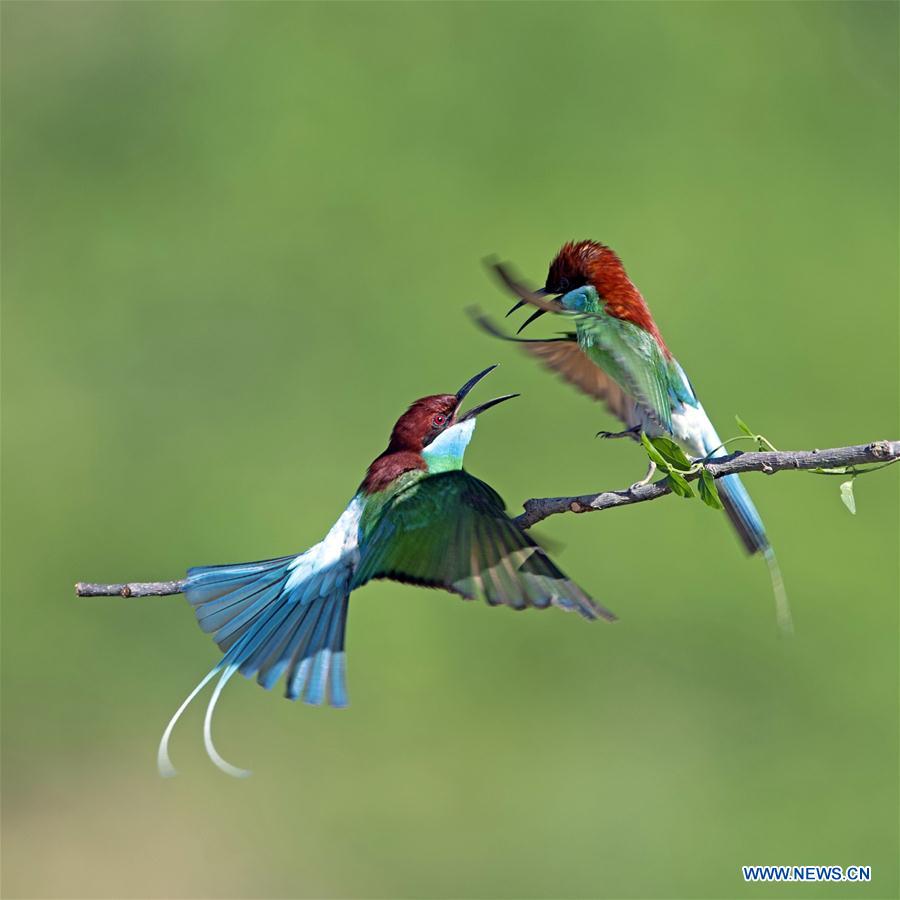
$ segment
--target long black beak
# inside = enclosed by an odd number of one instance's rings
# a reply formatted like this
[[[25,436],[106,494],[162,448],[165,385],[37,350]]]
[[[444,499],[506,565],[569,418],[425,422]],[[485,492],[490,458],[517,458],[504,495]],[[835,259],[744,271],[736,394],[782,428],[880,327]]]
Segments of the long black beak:
[[[517,330],[516,334],[520,334],[528,325],[535,321],[548,312],[548,310],[542,309],[537,309],[531,314]]]
[[[456,393],[457,403],[459,406],[474,386],[496,368],[498,364],[493,364],[480,372],[468,380]]]
[[[465,414],[457,419],[457,423],[473,418],[477,416],[486,410],[508,400],[521,396],[517,393],[512,393],[495,398],[469,411]]]
[[[458,409],[462,402],[475,385],[479,382],[497,366],[495,364],[488,367],[471,378],[460,388],[456,395]],[[520,394],[509,394],[491,400],[469,411],[464,415],[457,419],[458,422],[473,418],[482,412],[500,403],[518,396]]]
[[[509,311],[507,316],[527,304],[537,307],[536,311],[527,319],[517,331],[517,335],[528,325],[539,318],[547,312],[559,312],[563,309],[555,296],[545,288],[540,288],[532,291],[523,285],[512,273],[507,267],[500,263],[491,260],[490,265],[497,277],[506,288],[520,298]],[[546,299],[550,296],[554,299]]]
[[[507,313],[506,316],[507,317],[517,310],[526,305],[528,301],[524,299],[519,299]],[[540,288],[530,293],[537,297],[550,296],[549,292],[544,288]]]

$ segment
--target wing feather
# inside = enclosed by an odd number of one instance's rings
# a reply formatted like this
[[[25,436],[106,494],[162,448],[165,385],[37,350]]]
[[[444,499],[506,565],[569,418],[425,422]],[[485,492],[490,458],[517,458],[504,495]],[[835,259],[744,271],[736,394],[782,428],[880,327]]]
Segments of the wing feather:
[[[516,609],[554,605],[566,610],[575,610],[587,618],[615,618],[558,569],[543,549],[507,515],[502,499],[488,485],[460,469],[422,478],[396,494],[386,505],[366,538],[352,583],[354,587],[380,577],[445,589],[469,599],[483,596],[490,605],[506,605]]]
[[[669,364],[661,348],[653,336],[634,324],[603,313],[597,313],[577,319],[579,345],[597,366],[601,367],[619,383],[641,408],[643,412],[668,432],[672,432],[672,396],[669,379]],[[582,290],[596,293],[591,287]]]
[[[526,353],[557,374],[568,383],[587,395],[604,403],[609,412],[629,427],[635,424],[634,403],[623,388],[582,350],[578,343],[576,334],[572,332],[557,338],[539,340],[514,337],[505,333],[486,315],[473,313],[473,318],[482,329],[495,337],[519,344]]]

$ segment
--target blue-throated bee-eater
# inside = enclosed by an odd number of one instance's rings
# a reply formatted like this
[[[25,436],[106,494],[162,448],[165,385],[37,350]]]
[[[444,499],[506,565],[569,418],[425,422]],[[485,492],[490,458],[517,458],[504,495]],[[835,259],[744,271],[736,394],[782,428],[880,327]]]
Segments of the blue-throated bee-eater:
[[[605,403],[609,411],[625,425],[626,430],[615,435],[601,431],[604,436],[671,437],[694,460],[725,455],[722,443],[685,373],[665,343],[643,297],[627,275],[619,257],[607,245],[591,240],[566,243],[552,260],[543,288],[531,292],[502,264],[493,265],[503,285],[518,298],[508,315],[526,304],[536,308],[518,331],[550,311],[572,320],[575,330],[544,341],[507,336],[485,316],[475,316],[481,325],[495,336],[519,342],[523,349],[584,393]],[[749,554],[760,553],[767,560],[775,594],[778,620],[784,631],[791,628],[790,614],[777,561],[760,516],[738,475],[728,475],[717,481],[720,498],[732,524]],[[652,462],[646,478],[632,487],[648,483],[656,469]]]
[[[323,540],[303,553],[264,561],[189,569],[183,588],[202,629],[211,635],[225,654],[187,697],[167,725],[159,746],[158,765],[162,775],[175,775],[168,753],[169,738],[181,714],[209,681],[218,676],[204,719],[204,743],[211,760],[222,770],[239,778],[249,773],[224,761],[214,746],[211,731],[212,714],[222,689],[236,671],[270,689],[284,674],[287,698],[346,706],[344,639],[350,592],[373,579],[389,579],[453,592],[467,599],[483,598],[490,605],[506,605],[515,609],[557,607],[589,618],[616,618],[562,573],[537,543],[507,515],[503,501],[493,489],[461,468],[479,414],[517,394],[502,395],[460,415],[461,404],[472,388],[493,369],[493,365],[471,378],[457,393],[433,395],[416,400],[394,425],[387,448],[371,463],[357,492]]]

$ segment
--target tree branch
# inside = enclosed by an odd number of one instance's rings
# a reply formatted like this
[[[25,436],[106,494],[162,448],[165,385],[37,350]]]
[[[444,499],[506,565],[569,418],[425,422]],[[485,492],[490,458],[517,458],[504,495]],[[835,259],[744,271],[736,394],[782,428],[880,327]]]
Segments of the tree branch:
[[[759,471],[769,474],[784,470],[803,470],[894,462],[900,459],[900,441],[883,440],[867,444],[822,450],[800,451],[740,452],[718,458],[704,467],[717,479],[730,474]],[[553,515],[567,512],[584,513],[653,500],[671,492],[663,479],[654,483],[632,489],[603,492],[578,496],[528,499],[523,505],[525,512],[515,519],[519,526],[526,529]],[[99,584],[80,582],[74,586],[78,597],[106,596],[140,597],[173,595],[183,592],[186,579],[160,582]],[[697,479],[698,474],[686,476],[688,480]]]
[[[737,452],[708,463],[704,466],[715,479],[731,474],[759,471],[769,474],[784,470],[805,470],[819,468],[832,468],[862,464],[889,463],[900,459],[900,441],[883,441],[868,444],[822,450],[800,451]],[[520,527],[527,529],[550,516],[567,512],[584,513],[653,500],[670,493],[665,478],[651,484],[630,489],[567,497],[536,498],[527,500],[523,505],[525,512],[515,520]],[[688,480],[696,479],[700,474],[686,476]]]
[[[75,586],[76,595],[80,597],[107,596],[137,597],[150,596],[161,596],[177,594],[182,592],[186,583],[186,579],[168,581],[143,583],[115,583],[109,584],[78,582]]]

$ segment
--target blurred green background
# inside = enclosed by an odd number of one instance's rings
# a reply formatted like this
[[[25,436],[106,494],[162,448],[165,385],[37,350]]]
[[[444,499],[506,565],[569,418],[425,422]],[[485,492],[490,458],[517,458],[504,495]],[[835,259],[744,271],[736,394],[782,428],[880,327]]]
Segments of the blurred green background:
[[[15,897],[897,897],[898,685],[897,471],[858,481],[856,518],[841,505],[837,480],[802,474],[747,478],[780,556],[797,623],[794,640],[778,638],[765,565],[745,558],[721,516],[679,499],[544,524],[567,571],[622,617],[613,627],[554,613],[516,615],[410,587],[378,582],[354,595],[348,636],[351,707],[346,713],[291,704],[238,678],[216,714],[219,749],[256,774],[242,783],[222,776],[202,754],[202,702],[183,719],[171,746],[180,777],[162,782],[154,769],[157,740],[169,714],[218,657],[183,599],[74,599],[73,581],[176,578],[190,565],[269,557],[307,548],[329,528],[410,399],[455,388],[484,365],[502,361],[479,399],[514,389],[525,396],[484,418],[466,461],[517,509],[526,497],[624,487],[643,473],[645,459],[631,443],[594,441],[594,431],[615,426],[603,410],[473,327],[462,311],[474,302],[499,315],[510,303],[481,267],[489,252],[511,259],[535,284],[564,239],[596,236],[617,248],[725,437],[737,413],[783,448],[824,447],[898,436],[897,4],[892,3],[174,4],[3,3],[3,712],[4,896]],[[871,885],[744,885],[740,864],[871,864]]]

